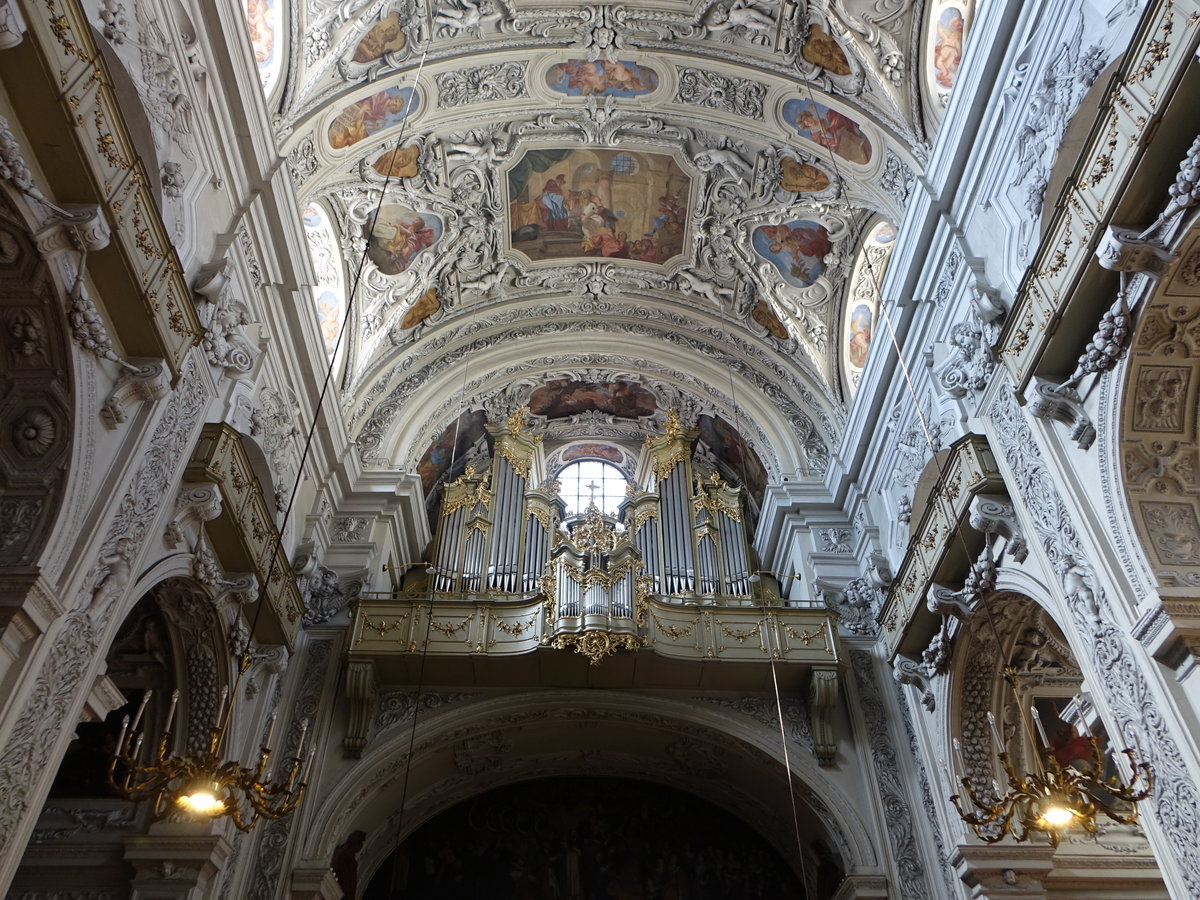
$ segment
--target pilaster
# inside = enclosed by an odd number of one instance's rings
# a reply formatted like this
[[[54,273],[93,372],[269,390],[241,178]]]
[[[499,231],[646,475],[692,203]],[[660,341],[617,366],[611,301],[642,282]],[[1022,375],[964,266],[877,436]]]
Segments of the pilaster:
[[[1008,843],[993,845],[959,845],[952,855],[950,862],[960,877],[971,889],[969,896],[975,900],[1045,900],[1049,896],[1043,881],[1054,867],[1054,849],[1049,846],[1018,846]]]
[[[212,833],[213,823],[159,823],[151,826],[147,835],[125,837],[125,858],[133,867],[135,872],[132,883],[131,900],[207,900],[215,897],[222,873],[231,853],[231,843],[222,835]]]
[[[342,900],[343,892],[332,871],[327,867],[321,868],[299,868],[293,871],[288,900]]]

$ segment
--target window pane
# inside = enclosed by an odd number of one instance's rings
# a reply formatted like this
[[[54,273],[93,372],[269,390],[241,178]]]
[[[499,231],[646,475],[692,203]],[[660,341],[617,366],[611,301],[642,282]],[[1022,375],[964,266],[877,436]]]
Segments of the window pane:
[[[566,504],[568,515],[582,514],[593,499],[602,512],[614,516],[626,493],[627,482],[621,471],[614,466],[597,461],[583,461],[566,466],[558,475],[561,486],[561,495]]]

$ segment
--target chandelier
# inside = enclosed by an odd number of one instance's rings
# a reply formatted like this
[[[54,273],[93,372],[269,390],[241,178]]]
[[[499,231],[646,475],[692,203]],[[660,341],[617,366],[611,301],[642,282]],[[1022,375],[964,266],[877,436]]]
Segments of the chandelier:
[[[1083,721],[1085,755],[1064,766],[1048,738],[1036,708],[1031,706],[1027,714],[1020,701],[1014,669],[1006,668],[1003,673],[1016,699],[1023,733],[1032,737],[1031,719],[1036,726],[1037,740],[1033,742],[1035,771],[1018,775],[991,711],[987,716],[999,761],[1009,784],[1006,791],[993,779],[990,790],[977,790],[963,765],[959,739],[953,741],[963,794],[954,794],[949,798],[962,820],[986,843],[996,843],[1009,834],[1018,842],[1028,841],[1035,832],[1046,835],[1051,846],[1056,848],[1064,831],[1077,827],[1088,833],[1097,833],[1097,819],[1100,814],[1119,824],[1130,825],[1138,821],[1137,803],[1149,797],[1154,782],[1148,762],[1139,761],[1133,749],[1127,748],[1121,752],[1128,760],[1130,776],[1105,775],[1105,757],[1097,738]],[[969,805],[961,803],[964,793]],[[956,779],[947,772],[952,785]]]
[[[249,832],[260,818],[277,819],[295,810],[304,795],[316,748],[310,750],[302,768],[303,751],[309,723],[304,719],[294,756],[286,760],[275,779],[271,767],[271,743],[277,712],[271,714],[254,769],[222,758],[238,689],[251,661],[250,653],[242,652],[233,690],[223,689],[214,725],[210,730],[205,752],[181,756],[168,754],[179,691],[173,691],[166,721],[151,762],[141,762],[145,735],[138,730],[152,691],[145,692],[132,722],[125,715],[108,775],[109,785],[129,800],[138,801],[154,798],[154,816],[159,819],[173,809],[199,817],[229,816],[239,830]]]

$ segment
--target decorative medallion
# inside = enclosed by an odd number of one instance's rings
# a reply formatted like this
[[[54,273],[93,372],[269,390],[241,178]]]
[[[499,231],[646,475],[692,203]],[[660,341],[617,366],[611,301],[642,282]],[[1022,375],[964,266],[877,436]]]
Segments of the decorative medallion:
[[[853,395],[866,363],[878,313],[879,291],[896,236],[896,228],[886,221],[880,221],[869,229],[853,268],[848,287],[843,329],[843,374],[846,381],[848,395]]]
[[[407,330],[415,327],[440,309],[440,302],[438,298],[436,288],[431,288],[418,298],[411,308],[405,314],[400,325],[402,329]]]
[[[599,631],[587,631],[580,634],[563,634],[555,638],[553,645],[556,649],[574,648],[575,652],[587,657],[591,665],[598,665],[603,659],[621,649],[633,651],[640,647],[641,643],[636,636],[629,634],[615,634]]]
[[[843,49],[819,24],[813,24],[801,52],[802,57],[807,61],[823,68],[835,75],[844,76],[851,74],[851,67]]]
[[[396,148],[386,152],[379,157],[371,164],[373,169],[381,176],[388,178],[405,178],[417,176],[419,170],[418,163],[421,148],[416,143],[408,146]]]
[[[781,161],[781,174],[780,185],[784,190],[800,193],[813,193],[822,191],[829,187],[830,179],[828,175],[815,166],[806,163],[802,163],[790,157],[784,157]]]
[[[774,312],[769,303],[760,299],[751,310],[751,318],[757,323],[763,326],[772,336],[781,340],[786,340],[789,336],[787,328]]]
[[[373,62],[391,53],[400,52],[406,45],[406,37],[401,27],[399,13],[394,11],[383,18],[368,31],[355,47],[351,58],[353,62],[363,64]]]

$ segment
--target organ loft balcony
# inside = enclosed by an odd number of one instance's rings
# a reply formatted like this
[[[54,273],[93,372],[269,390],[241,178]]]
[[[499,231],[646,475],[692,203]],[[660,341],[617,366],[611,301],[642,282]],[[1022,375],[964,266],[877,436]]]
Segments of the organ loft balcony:
[[[490,454],[487,467],[471,467],[442,487],[429,563],[414,566],[394,592],[361,595],[357,603],[347,649],[349,698],[369,712],[378,686],[411,684],[504,687],[550,686],[762,692],[808,690],[813,717],[826,725],[836,699],[840,657],[835,614],[823,607],[785,605],[774,576],[757,570],[747,536],[742,490],[714,471],[700,476],[693,469],[692,449],[697,435],[669,417],[666,433],[646,439],[636,479],[613,515],[592,503],[570,515],[555,482],[541,478],[541,447],[516,415],[507,423],[488,425]],[[368,722],[361,722],[346,739],[348,752],[365,741]]]

